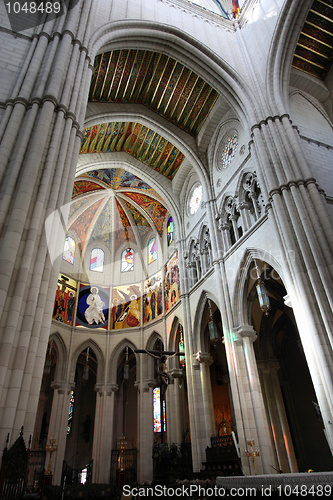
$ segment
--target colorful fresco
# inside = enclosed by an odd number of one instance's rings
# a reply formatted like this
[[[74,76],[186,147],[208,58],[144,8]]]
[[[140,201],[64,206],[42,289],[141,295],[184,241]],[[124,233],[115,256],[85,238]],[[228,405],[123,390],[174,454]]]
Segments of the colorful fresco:
[[[70,227],[71,230],[75,231],[78,237],[77,241],[81,246],[84,250],[87,239],[90,235],[90,230],[94,227],[94,223],[96,219],[96,214],[99,213],[99,210],[104,200],[98,200],[97,202],[93,203],[83,212],[77,217]]]
[[[111,200],[107,200],[93,228],[91,235],[90,241],[103,241],[109,249],[111,245]]]
[[[73,199],[80,195],[84,194],[88,192],[92,192],[94,191],[101,190],[104,188],[93,182],[83,180],[79,180],[74,182],[73,192],[72,195],[72,199]]]
[[[127,285],[114,287],[112,291],[112,297],[111,320],[110,329],[120,329],[140,326],[141,310],[141,299],[140,284],[134,284],[132,285]]]
[[[100,124],[84,131],[84,140],[82,144],[80,154],[92,153],[115,152],[122,151],[126,152],[167,177],[172,180],[184,157],[183,153],[156,132],[141,124],[129,122],[113,122]],[[106,182],[107,172],[103,178]],[[130,177],[125,183],[130,183]],[[138,183],[138,180],[134,179],[134,183]],[[120,178],[115,180],[120,183]]]
[[[178,253],[177,251],[164,267],[164,290],[165,310],[166,312],[177,303],[180,298],[180,289],[179,266]]]
[[[53,313],[53,319],[71,326],[73,324],[73,320],[77,290],[77,282],[74,280],[60,273],[58,280],[58,287],[56,293],[54,306]]]
[[[109,288],[91,285],[85,285],[81,284],[79,294],[76,322],[76,326],[83,326],[94,329],[95,328],[102,328],[107,329],[108,325],[108,309],[110,292]]]
[[[181,63],[166,55],[151,51],[130,49],[121,49],[100,54],[95,58],[94,67],[94,73],[91,84],[89,96],[90,101],[139,103],[148,107],[187,132],[195,137],[199,131],[217,99],[218,93],[199,76]],[[96,131],[93,126],[89,133],[85,132],[83,146],[86,150],[90,148],[85,144],[89,137],[91,142],[98,144],[103,132],[96,137]],[[147,131],[145,142],[148,148],[141,154],[148,157],[151,152],[148,146],[155,141]],[[132,124],[130,135],[136,130],[136,126]],[[129,147],[133,146],[131,138]]]
[[[159,272],[144,282],[143,309],[143,323],[145,324],[157,318],[162,314],[163,310],[162,287],[162,274],[163,273]]]
[[[131,192],[124,192],[124,194],[136,203],[148,213],[153,221],[160,236],[162,235],[163,225],[167,213],[167,209],[158,201],[144,194]]]
[[[85,177],[98,180],[99,182],[103,182],[106,186],[116,190],[129,189],[136,189],[151,193],[155,196],[160,197],[155,190],[145,182],[133,174],[127,171],[120,168],[112,168],[110,169],[105,169],[93,170],[85,173],[80,176],[80,178]]]

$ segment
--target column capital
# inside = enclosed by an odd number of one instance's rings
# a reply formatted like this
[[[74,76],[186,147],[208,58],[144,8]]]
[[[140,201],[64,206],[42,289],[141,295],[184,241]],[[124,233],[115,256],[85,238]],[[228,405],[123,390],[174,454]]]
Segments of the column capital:
[[[104,384],[95,384],[94,389],[99,395],[100,396],[105,395],[110,396],[112,393],[117,391],[118,389],[118,384],[108,383]]]
[[[150,389],[155,389],[153,388],[157,387],[157,383],[155,379],[143,379],[145,380],[135,382],[134,386],[136,387],[139,392],[142,384],[142,391],[145,392],[149,392]]]
[[[173,379],[180,378],[178,379],[183,378],[184,374],[182,369],[180,368],[173,368],[168,372],[172,377]]]
[[[280,368],[280,364],[277,359],[271,358],[273,359],[269,359],[258,361],[257,364],[259,369],[264,373],[277,373]]]
[[[253,342],[257,339],[257,335],[252,325],[245,324],[237,327],[231,330],[236,334],[237,338],[243,338],[241,339],[247,338]]]
[[[197,361],[201,364],[203,363],[207,365],[207,366],[211,366],[211,365],[213,362],[213,358],[210,353],[206,352],[198,351],[195,356]]]
[[[51,387],[53,390],[57,390],[59,394],[64,394],[67,392],[68,395],[72,390],[76,389],[75,388],[75,382],[69,382],[56,380],[50,383]]]

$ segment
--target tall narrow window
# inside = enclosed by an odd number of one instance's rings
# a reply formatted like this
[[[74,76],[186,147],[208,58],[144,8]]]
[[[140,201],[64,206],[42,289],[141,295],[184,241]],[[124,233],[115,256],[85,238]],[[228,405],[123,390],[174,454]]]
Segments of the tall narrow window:
[[[161,412],[160,391],[160,387],[157,387],[153,389],[153,406],[154,428],[154,433],[161,432]],[[166,430],[165,407],[165,401],[163,401],[163,415],[164,433]]]
[[[133,249],[129,248],[125,248],[127,249],[124,249],[121,255],[121,272],[126,272],[135,270],[134,269],[134,253]]]
[[[76,245],[74,240],[71,236],[67,236],[65,240],[64,248],[63,253],[63,259],[73,265],[74,264],[75,256]]]
[[[171,244],[174,238],[174,237],[173,218],[171,216],[168,221],[167,228],[167,242],[168,246]]]
[[[104,268],[104,261],[105,255],[103,250],[99,248],[95,248],[91,251],[90,262],[90,267],[89,267],[91,271],[102,272],[103,272]]]
[[[69,435],[71,431],[73,415],[74,403],[75,399],[74,395],[74,391],[71,391],[69,407],[68,421],[67,428],[67,435]]]
[[[148,246],[148,265],[157,259],[157,245],[156,238],[153,238],[149,241]]]

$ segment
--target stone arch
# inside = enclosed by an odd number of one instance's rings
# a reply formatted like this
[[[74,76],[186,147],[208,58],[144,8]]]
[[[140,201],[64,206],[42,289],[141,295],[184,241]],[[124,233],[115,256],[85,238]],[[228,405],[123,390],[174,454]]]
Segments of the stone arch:
[[[215,303],[219,309],[219,303],[218,299],[211,291],[203,290],[201,294],[197,304],[192,328],[194,337],[196,340],[197,351],[204,350],[204,340],[202,334],[203,334],[202,330],[202,321],[203,315],[208,298]]]
[[[68,364],[68,352],[65,343],[61,334],[57,331],[50,335],[49,341],[53,341],[56,349],[57,356],[55,376],[55,380],[61,381],[66,379],[66,372]]]
[[[110,355],[108,363],[109,367],[109,382],[112,384],[116,384],[117,380],[117,365],[119,357],[124,349],[128,347],[133,351],[138,348],[133,342],[126,337],[119,342],[114,348]],[[135,354],[136,362],[138,369],[140,364],[140,357]]]
[[[245,250],[243,257],[240,263],[238,271],[235,280],[235,287],[232,301],[234,314],[233,313],[234,323],[234,327],[249,323],[249,313],[247,303],[246,291],[250,268],[255,258],[270,265],[276,270],[284,283],[282,266],[269,252],[254,248],[250,248]]]
[[[69,383],[74,382],[75,378],[75,374],[76,366],[79,356],[83,350],[88,347],[93,350],[97,360],[97,369],[96,384],[102,384],[104,379],[105,366],[105,362],[104,355],[101,349],[97,343],[90,338],[81,342],[76,348],[72,354],[70,361],[69,376]]]
[[[303,2],[294,1],[285,3],[281,11],[279,19],[277,23],[277,27],[272,38],[269,50],[267,69],[266,73],[267,77],[267,92],[270,103],[275,110],[278,105],[279,113],[284,114],[289,108],[288,88],[290,79],[291,65],[299,35],[310,8],[313,2],[312,0],[306,0]],[[282,81],[284,87],[280,86]]]

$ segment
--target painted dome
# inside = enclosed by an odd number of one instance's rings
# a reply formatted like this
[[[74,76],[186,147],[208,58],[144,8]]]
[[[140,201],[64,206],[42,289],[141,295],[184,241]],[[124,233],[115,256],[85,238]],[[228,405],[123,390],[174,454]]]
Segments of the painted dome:
[[[72,202],[67,229],[68,234],[74,234],[81,247],[82,255],[90,243],[101,241],[115,254],[122,245],[134,243],[141,249],[147,244],[147,238],[151,234],[162,236],[164,222],[168,212],[156,191],[145,182],[133,174],[120,168],[108,168],[88,171],[78,176],[75,181],[72,198]]]

